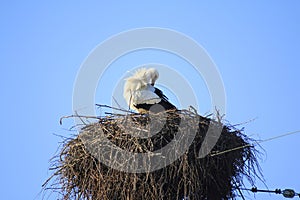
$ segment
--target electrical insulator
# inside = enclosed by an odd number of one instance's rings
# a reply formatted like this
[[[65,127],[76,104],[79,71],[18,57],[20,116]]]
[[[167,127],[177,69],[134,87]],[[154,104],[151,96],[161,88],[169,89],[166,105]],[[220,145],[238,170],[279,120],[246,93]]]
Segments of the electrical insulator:
[[[295,193],[296,194],[294,190],[290,189],[284,189],[282,192],[283,196],[287,198],[291,198],[295,197]]]

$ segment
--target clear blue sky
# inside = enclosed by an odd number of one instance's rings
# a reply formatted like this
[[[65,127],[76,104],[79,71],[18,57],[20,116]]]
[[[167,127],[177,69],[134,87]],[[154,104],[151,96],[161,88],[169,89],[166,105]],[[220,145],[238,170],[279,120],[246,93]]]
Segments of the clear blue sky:
[[[55,153],[60,139],[52,134],[71,135],[65,129],[72,125],[71,121],[59,126],[59,117],[72,113],[72,95],[75,78],[82,62],[98,44],[113,35],[129,29],[145,27],[160,27],[173,29],[191,37],[204,47],[217,65],[225,86],[227,98],[227,120],[234,124],[257,118],[256,120],[246,125],[246,133],[255,139],[264,139],[291,131],[299,130],[300,75],[300,2],[292,1],[242,1],[228,1],[222,3],[198,1],[179,3],[172,1],[150,1],[141,3],[141,1],[100,3],[102,1],[58,2],[18,1],[2,2],[0,9],[1,45],[0,44],[1,59],[0,78],[2,114],[2,144],[0,148],[2,153],[0,169],[1,175],[1,199],[34,199],[39,192],[42,184],[48,177],[49,160]],[[281,188],[292,188],[300,193],[299,172],[299,145],[300,133],[261,144],[267,154],[260,163],[269,189]],[[257,194],[255,199],[285,199],[281,196],[275,195]],[[261,183],[257,181],[257,186],[263,188]],[[111,90],[102,92],[111,95]],[[254,199],[253,195],[249,194],[248,199]]]

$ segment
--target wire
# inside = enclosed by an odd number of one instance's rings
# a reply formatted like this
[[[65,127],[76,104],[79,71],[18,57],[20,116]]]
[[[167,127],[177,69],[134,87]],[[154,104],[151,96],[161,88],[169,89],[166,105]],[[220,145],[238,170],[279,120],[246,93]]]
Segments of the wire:
[[[254,147],[255,145],[256,144],[249,144],[245,145],[237,147],[230,149],[215,153],[210,154],[209,156],[211,157],[223,154],[234,151],[248,147]],[[279,138],[284,137],[298,133],[300,133],[300,130],[296,130],[298,131],[294,131],[286,133],[276,136],[263,140],[259,141],[258,140],[256,145],[258,144],[269,141],[274,140]]]
[[[295,134],[300,132],[300,130],[296,130],[298,131],[294,131],[290,132],[280,135],[269,138],[261,141],[259,143],[270,141],[276,139],[287,136]]]
[[[300,193],[296,193],[293,189],[285,189],[283,190],[279,189],[271,190],[267,190],[257,189],[257,187],[254,187],[250,189],[246,188],[238,188],[241,190],[245,190],[253,192],[253,193],[262,192],[268,193],[281,194],[286,198],[295,198],[293,197],[298,196],[300,199]]]

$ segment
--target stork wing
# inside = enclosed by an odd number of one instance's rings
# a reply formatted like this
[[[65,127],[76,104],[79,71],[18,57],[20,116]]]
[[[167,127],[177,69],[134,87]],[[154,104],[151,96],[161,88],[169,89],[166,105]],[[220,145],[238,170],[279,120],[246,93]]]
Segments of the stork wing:
[[[138,90],[137,92],[136,90],[132,96],[132,103],[136,105],[137,104],[155,104],[160,102],[161,100],[161,98],[157,95],[151,91],[147,90]]]
[[[155,88],[154,93],[156,94],[162,99],[166,101],[168,101],[168,98],[165,96],[161,90],[155,87],[154,90]]]

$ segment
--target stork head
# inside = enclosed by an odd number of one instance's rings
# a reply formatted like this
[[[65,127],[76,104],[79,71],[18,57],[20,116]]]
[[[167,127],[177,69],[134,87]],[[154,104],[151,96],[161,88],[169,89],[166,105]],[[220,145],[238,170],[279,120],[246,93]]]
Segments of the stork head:
[[[147,69],[147,70],[145,74],[148,84],[149,82],[153,87],[155,83],[159,76],[159,75],[158,71],[154,68],[151,68]]]

